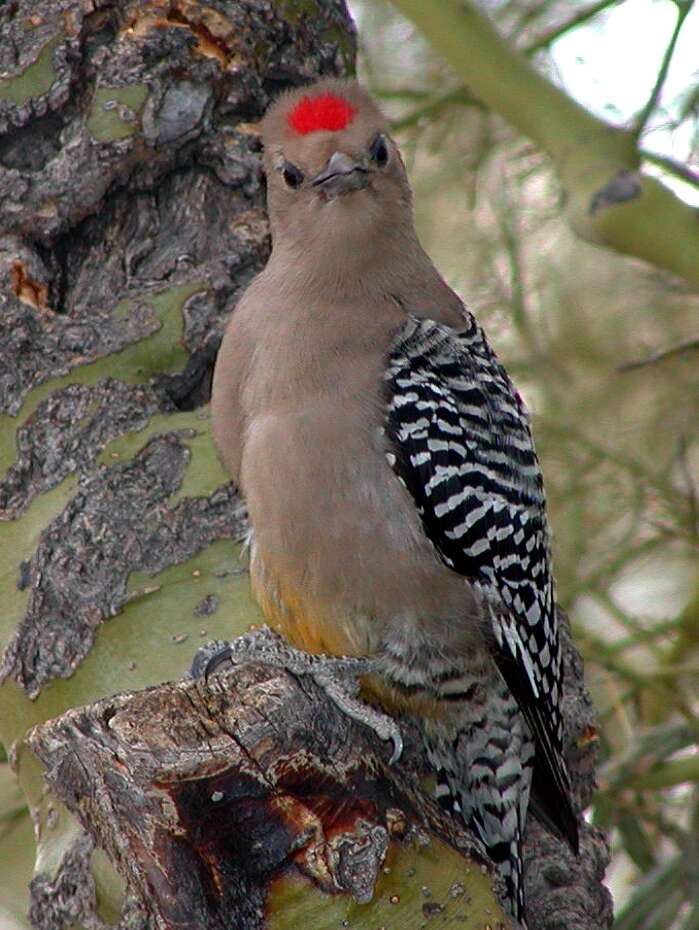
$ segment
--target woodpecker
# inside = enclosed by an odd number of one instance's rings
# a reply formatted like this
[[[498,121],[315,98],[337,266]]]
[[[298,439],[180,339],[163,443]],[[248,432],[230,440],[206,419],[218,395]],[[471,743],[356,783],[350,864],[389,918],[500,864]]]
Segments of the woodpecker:
[[[481,839],[505,881],[509,912],[523,923],[522,838],[531,792],[547,824],[578,850],[578,829],[564,758],[560,705],[562,674],[543,485],[525,406],[473,316],[439,274],[419,242],[414,228],[411,192],[403,160],[379,108],[356,82],[327,79],[284,94],[271,105],[261,124],[273,249],[267,265],[243,295],[226,330],[215,368],[212,398],[213,433],[221,458],[246,499],[251,525],[250,584],[271,626],[296,648],[317,657],[371,657],[373,673],[363,680],[362,695],[386,711],[416,719],[438,780],[437,797]]]

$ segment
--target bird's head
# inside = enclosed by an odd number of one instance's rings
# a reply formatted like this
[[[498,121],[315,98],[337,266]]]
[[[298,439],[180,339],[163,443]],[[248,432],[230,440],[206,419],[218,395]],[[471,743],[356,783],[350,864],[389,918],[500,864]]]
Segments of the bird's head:
[[[270,107],[262,122],[268,205],[276,249],[280,242],[307,250],[317,248],[335,255],[380,248],[382,240],[400,235],[402,229],[412,230],[411,196],[405,169],[399,152],[388,132],[387,121],[367,93],[354,81],[324,79],[313,85],[284,94]]]

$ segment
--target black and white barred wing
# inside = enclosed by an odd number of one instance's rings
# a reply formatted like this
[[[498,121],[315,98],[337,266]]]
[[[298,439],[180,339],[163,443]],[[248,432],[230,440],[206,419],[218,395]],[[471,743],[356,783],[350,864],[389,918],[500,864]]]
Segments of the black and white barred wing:
[[[462,332],[426,319],[411,318],[393,344],[385,376],[387,391],[386,432],[390,447],[389,462],[413,497],[427,535],[446,564],[481,590],[491,616],[498,668],[522,710],[536,743],[534,790],[544,813],[576,847],[578,825],[570,804],[568,780],[562,758],[562,723],[560,713],[560,650],[556,625],[542,478],[523,404],[473,318],[469,316]]]

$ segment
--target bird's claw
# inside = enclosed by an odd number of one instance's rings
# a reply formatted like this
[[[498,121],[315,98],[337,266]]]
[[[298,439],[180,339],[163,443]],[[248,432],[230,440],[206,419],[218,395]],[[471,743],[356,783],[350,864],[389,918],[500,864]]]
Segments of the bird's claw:
[[[229,662],[234,665],[255,662],[283,668],[296,675],[310,675],[319,686],[344,714],[372,729],[381,740],[393,742],[393,751],[389,764],[397,762],[403,752],[403,740],[399,726],[393,718],[364,702],[359,696],[359,676],[373,671],[375,664],[371,659],[360,657],[313,655],[296,649],[268,626],[263,626],[229,642],[217,640],[207,644],[196,652],[190,671],[191,677],[203,677],[205,681]]]
[[[193,678],[203,678],[206,682],[210,676],[220,670],[221,666],[230,659],[230,643],[222,640],[212,640],[199,648],[193,657],[189,671],[189,675]]]

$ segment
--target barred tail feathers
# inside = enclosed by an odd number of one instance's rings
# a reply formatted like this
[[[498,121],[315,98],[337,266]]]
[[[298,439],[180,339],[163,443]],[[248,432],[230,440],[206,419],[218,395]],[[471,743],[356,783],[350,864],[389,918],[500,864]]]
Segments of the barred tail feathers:
[[[482,841],[503,879],[507,890],[507,910],[524,925],[524,904],[522,840],[531,786],[534,760],[534,743],[515,700],[503,684],[490,694],[484,717],[459,730],[451,741],[426,739],[428,757],[438,774],[436,797],[442,807],[461,818],[469,829]]]

